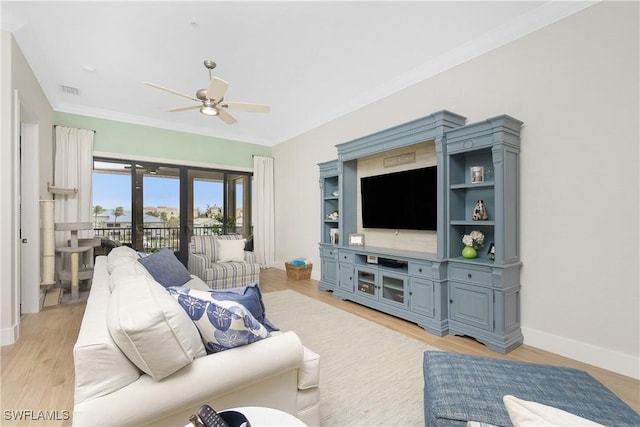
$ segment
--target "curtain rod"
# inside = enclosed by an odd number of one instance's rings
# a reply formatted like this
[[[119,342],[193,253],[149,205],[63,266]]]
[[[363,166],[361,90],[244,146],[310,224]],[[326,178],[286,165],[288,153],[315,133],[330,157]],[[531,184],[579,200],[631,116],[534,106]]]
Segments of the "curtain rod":
[[[92,129],[83,129],[85,130],[89,130],[95,133],[97,133],[97,131]],[[63,126],[63,127],[67,127],[69,126],[58,125],[54,125],[54,127]]]

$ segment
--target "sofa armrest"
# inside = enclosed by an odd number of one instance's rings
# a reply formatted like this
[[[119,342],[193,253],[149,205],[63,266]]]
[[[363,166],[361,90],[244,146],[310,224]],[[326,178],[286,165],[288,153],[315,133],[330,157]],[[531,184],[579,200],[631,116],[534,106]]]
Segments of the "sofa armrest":
[[[208,256],[204,254],[197,254],[190,252],[188,260],[188,271],[192,274],[196,275],[204,280],[204,270],[211,267],[211,262]]]
[[[104,396],[77,404],[74,409],[73,425],[136,425],[157,424],[171,419],[182,420],[184,426],[185,414],[190,410],[194,413],[202,403],[212,404],[214,400],[240,389],[252,386],[289,371],[293,372],[291,388],[297,390],[297,372],[303,362],[304,348],[298,336],[294,332],[288,331],[251,344],[196,359],[189,365],[160,381],[155,381],[147,375],[143,375],[135,382],[117,391]]]
[[[256,264],[257,263],[257,259],[255,253],[252,251],[245,251],[245,262],[252,264]]]

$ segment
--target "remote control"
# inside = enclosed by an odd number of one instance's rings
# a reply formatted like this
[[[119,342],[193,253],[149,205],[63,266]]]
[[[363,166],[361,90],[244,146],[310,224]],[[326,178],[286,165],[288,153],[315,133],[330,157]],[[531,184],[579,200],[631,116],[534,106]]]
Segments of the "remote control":
[[[223,419],[215,410],[208,405],[202,405],[198,411],[198,416],[204,425],[206,427],[228,427],[227,423]]]

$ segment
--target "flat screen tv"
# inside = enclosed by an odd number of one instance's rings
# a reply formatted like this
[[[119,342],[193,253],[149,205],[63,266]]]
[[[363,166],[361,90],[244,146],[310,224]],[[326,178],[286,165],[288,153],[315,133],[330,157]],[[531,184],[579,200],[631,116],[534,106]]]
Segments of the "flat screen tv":
[[[437,166],[361,178],[361,209],[363,228],[395,229],[420,230],[437,230]]]

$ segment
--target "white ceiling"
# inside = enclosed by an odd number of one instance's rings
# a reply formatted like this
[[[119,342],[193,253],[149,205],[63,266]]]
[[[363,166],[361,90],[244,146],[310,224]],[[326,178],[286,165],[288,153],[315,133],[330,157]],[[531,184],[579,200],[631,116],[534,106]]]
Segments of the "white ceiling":
[[[351,1],[254,1],[173,1],[114,2],[78,1],[13,2],[2,0],[0,4],[2,29],[12,32],[51,104],[55,110],[267,145],[274,145],[488,51],[585,8],[594,2],[485,1]],[[207,58],[219,64],[212,74],[230,82],[225,100],[270,104],[269,114],[232,112],[238,123],[229,126],[215,117],[203,116],[198,110],[170,113],[166,109],[196,104],[187,99],[143,85],[142,81],[148,81],[191,95],[208,84],[208,72],[202,63]],[[78,88],[79,96],[63,93],[62,86]]]

